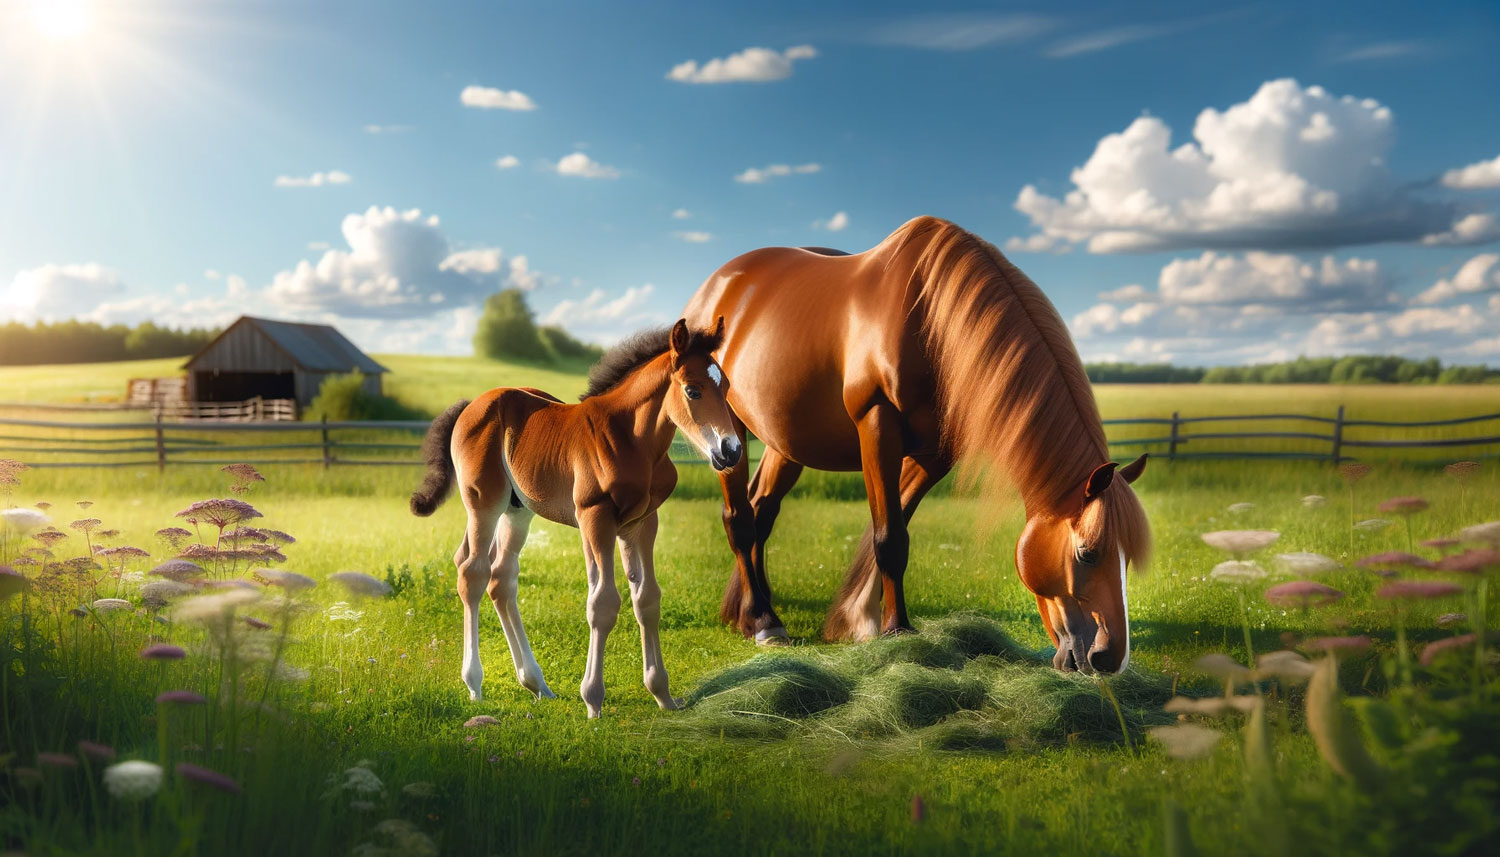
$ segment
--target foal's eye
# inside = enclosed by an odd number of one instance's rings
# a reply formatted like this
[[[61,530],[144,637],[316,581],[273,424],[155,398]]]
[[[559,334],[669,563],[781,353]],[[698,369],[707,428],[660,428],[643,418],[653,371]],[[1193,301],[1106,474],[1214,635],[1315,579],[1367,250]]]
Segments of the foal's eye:
[[[701,398],[702,394],[700,388],[695,385],[684,385],[684,392],[687,398],[695,400]]]
[[[1090,549],[1083,549],[1078,552],[1077,557],[1078,561],[1082,564],[1091,566],[1097,564],[1098,560],[1098,555],[1097,551]]]

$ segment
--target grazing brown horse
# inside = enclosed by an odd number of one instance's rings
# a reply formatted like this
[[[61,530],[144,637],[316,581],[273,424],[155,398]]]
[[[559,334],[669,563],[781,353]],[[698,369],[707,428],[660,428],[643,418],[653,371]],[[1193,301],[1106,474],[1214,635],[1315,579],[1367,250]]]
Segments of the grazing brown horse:
[[[659,640],[660,592],[654,573],[653,546],[658,527],[657,509],[674,489],[678,475],[667,454],[677,429],[705,454],[717,470],[738,464],[743,450],[724,396],[725,376],[711,356],[722,340],[724,321],[720,318],[713,333],[692,332],[681,319],[672,328],[642,333],[611,350],[590,373],[588,389],[579,404],[568,405],[537,389],[495,388],[472,402],[459,401],[434,421],[423,444],[428,474],[411,499],[412,512],[429,516],[457,483],[467,514],[467,530],[454,558],[464,610],[464,654],[461,674],[473,700],[481,699],[483,674],[478,647],[479,604],[486,587],[500,618],[520,684],[540,697],[553,697],[531,650],[517,608],[519,556],[534,514],[581,530],[589,585],[587,608],[590,638],[585,674],[580,689],[590,717],[598,717],[604,700],[603,653],[621,605],[614,574],[615,545],[618,541],[642,638],[644,684],[663,709],[675,709],[681,702],[671,696]]]
[[[734,383],[728,397],[737,418],[767,447],[752,481],[745,463],[721,472],[726,505],[724,523],[737,561],[720,610],[724,620],[763,643],[787,634],[772,607],[764,548],[783,499],[804,469],[863,472],[873,520],[823,629],[827,638],[863,638],[911,629],[902,588],[909,554],[907,525],[923,495],[959,461],[985,468],[992,482],[1008,476],[1024,502],[1028,522],[1015,550],[1018,574],[1035,596],[1060,668],[1113,673],[1124,668],[1130,655],[1125,580],[1127,563],[1142,563],[1150,547],[1147,519],[1130,485],[1144,469],[1144,457],[1116,471],[1088,380],[1063,321],[1038,287],[985,241],[946,221],[924,216],[908,222],[871,250],[851,255],[820,248],[765,248],[741,255],[712,274],[691,300],[684,314],[691,325],[723,316],[730,330],[717,354]]]

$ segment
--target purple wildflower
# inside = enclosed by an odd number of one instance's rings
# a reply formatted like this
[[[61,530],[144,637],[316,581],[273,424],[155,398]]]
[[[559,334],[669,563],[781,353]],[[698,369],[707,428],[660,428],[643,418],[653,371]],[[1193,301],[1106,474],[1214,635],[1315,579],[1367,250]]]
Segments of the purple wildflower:
[[[184,762],[180,762],[174,767],[178,777],[228,793],[238,795],[242,790],[239,784],[228,776],[200,766]]]
[[[77,759],[68,754],[49,752],[38,752],[36,759],[39,767],[47,767],[71,769],[78,766]]]
[[[173,559],[159,565],[149,572],[149,574],[180,582],[186,581],[203,575],[207,572],[196,563],[183,559]]]
[[[1423,649],[1419,657],[1419,661],[1422,666],[1429,666],[1440,656],[1445,653],[1473,645],[1477,639],[1477,634],[1469,633],[1440,640],[1427,644]]]
[[[207,698],[195,692],[187,690],[175,690],[161,693],[156,698],[156,702],[161,705],[169,704],[192,705],[207,704]]]
[[[241,500],[229,498],[219,498],[200,501],[191,504],[176,515],[192,523],[208,522],[221,530],[245,520],[263,517],[253,506]]]
[[[180,660],[186,657],[186,651],[179,646],[163,643],[154,643],[141,650],[140,655],[141,659],[162,661],[171,660]]]
[[[1500,551],[1486,548],[1479,549],[1469,549],[1457,554],[1444,557],[1435,563],[1433,567],[1439,570],[1453,572],[1474,574],[1481,573],[1496,567],[1500,567]]]
[[[107,745],[86,740],[79,740],[78,745],[78,750],[85,757],[97,761],[113,761],[116,757],[116,751]]]
[[[1322,606],[1333,603],[1343,597],[1343,592],[1318,582],[1305,580],[1298,580],[1278,584],[1267,589],[1264,596],[1268,602],[1281,606],[1293,606],[1305,608],[1313,606]]]
[[[1372,639],[1365,635],[1352,636],[1322,637],[1305,641],[1302,645],[1306,648],[1317,651],[1334,652],[1345,652],[1362,651],[1369,648],[1372,644]]]
[[[1462,594],[1463,588],[1455,584],[1438,581],[1420,581],[1404,580],[1387,584],[1376,591],[1375,596],[1386,599],[1429,599]]]

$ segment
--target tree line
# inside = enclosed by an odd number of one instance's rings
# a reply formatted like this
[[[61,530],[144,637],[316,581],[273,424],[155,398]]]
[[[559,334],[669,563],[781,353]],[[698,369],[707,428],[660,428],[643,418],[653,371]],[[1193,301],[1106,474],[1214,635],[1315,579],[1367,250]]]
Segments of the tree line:
[[[535,364],[581,364],[595,362],[604,353],[600,347],[577,339],[560,326],[537,326],[523,291],[511,287],[487,297],[473,340],[476,356]]]
[[[195,353],[221,332],[217,329],[173,329],[147,321],[133,327],[120,324],[106,326],[95,322],[70,320],[61,322],[25,324],[15,321],[0,324],[0,365],[30,365],[103,362],[185,356]]]
[[[1088,378],[1095,383],[1202,383],[1225,384],[1461,384],[1500,383],[1500,371],[1483,365],[1445,365],[1436,357],[1417,360],[1393,355],[1351,355],[1342,357],[1299,357],[1295,360],[1244,366],[1180,367],[1168,364],[1100,363],[1086,364]]]

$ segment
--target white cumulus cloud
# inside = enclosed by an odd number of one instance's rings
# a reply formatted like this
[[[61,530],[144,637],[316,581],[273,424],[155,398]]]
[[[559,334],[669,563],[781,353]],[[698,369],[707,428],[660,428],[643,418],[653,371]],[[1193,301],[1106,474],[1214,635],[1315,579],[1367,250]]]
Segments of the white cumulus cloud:
[[[669,80],[697,84],[712,84],[736,82],[767,82],[787,78],[792,74],[794,62],[814,58],[818,55],[816,49],[809,45],[798,45],[780,52],[762,47],[750,47],[726,57],[710,59],[701,64],[694,60],[688,60],[673,67],[666,76]]]
[[[800,165],[772,164],[762,168],[750,168],[735,176],[735,181],[742,183],[765,183],[769,178],[803,174],[813,174],[821,171],[821,165],[817,163],[808,163]]]
[[[649,309],[650,298],[654,292],[654,286],[650,284],[627,288],[621,295],[613,296],[601,289],[595,289],[583,299],[566,299],[558,303],[543,315],[542,323],[546,325],[560,324],[576,335],[595,342],[612,342],[645,325],[659,323],[665,320],[660,313]]]
[[[1488,243],[1500,239],[1500,218],[1491,213],[1472,213],[1459,218],[1445,231],[1424,236],[1420,242],[1424,245],[1432,246],[1445,245],[1472,245]]]
[[[1500,154],[1493,159],[1474,163],[1464,167],[1447,171],[1442,177],[1442,184],[1450,188],[1465,189],[1489,189],[1500,188]]]
[[[704,231],[677,231],[672,234],[679,240],[689,243],[705,243],[710,241],[714,238],[711,233]]]
[[[684,208],[678,208],[671,213],[672,218],[681,220],[685,219],[689,219],[693,217],[692,212]]]
[[[1500,291],[1500,253],[1482,253],[1466,261],[1452,277],[1438,280],[1434,285],[1417,296],[1413,302],[1420,304],[1432,304],[1444,302],[1460,296]]]
[[[495,165],[498,169],[505,170],[515,168],[520,164],[520,160],[516,156],[507,154],[497,159]]]
[[[277,176],[274,181],[274,187],[291,188],[318,187],[329,185],[347,184],[352,181],[352,175],[340,170],[332,170],[315,172],[307,176],[289,176],[285,175]]]
[[[1057,242],[1083,244],[1096,253],[1143,251],[1192,247],[1285,249],[1394,241],[1415,241],[1451,227],[1455,216],[1450,204],[1423,199],[1391,176],[1385,162],[1394,141],[1395,120],[1391,110],[1372,99],[1333,95],[1319,86],[1302,87],[1292,79],[1266,81],[1250,99],[1224,110],[1204,109],[1194,124],[1192,141],[1173,147],[1171,130],[1161,119],[1142,115],[1121,132],[1102,137],[1088,161],[1071,172],[1072,188],[1059,199],[1026,184],[1018,195],[1014,208],[1029,217],[1039,233]]]
[[[17,272],[0,295],[0,320],[35,321],[54,321],[81,316],[87,311],[112,298],[124,295],[126,290],[118,271],[96,263],[80,264],[48,264]]]
[[[814,222],[813,227],[833,232],[841,231],[848,226],[849,220],[847,213],[841,210],[826,220],[819,220]]]
[[[461,91],[460,100],[464,106],[481,109],[500,109],[516,111],[530,111],[537,107],[532,99],[524,93],[516,90],[506,90],[490,87],[471,85]]]
[[[574,152],[561,158],[556,165],[555,169],[559,175],[585,178],[604,179],[617,179],[620,175],[620,171],[614,167],[602,164],[595,161],[582,152]]]

